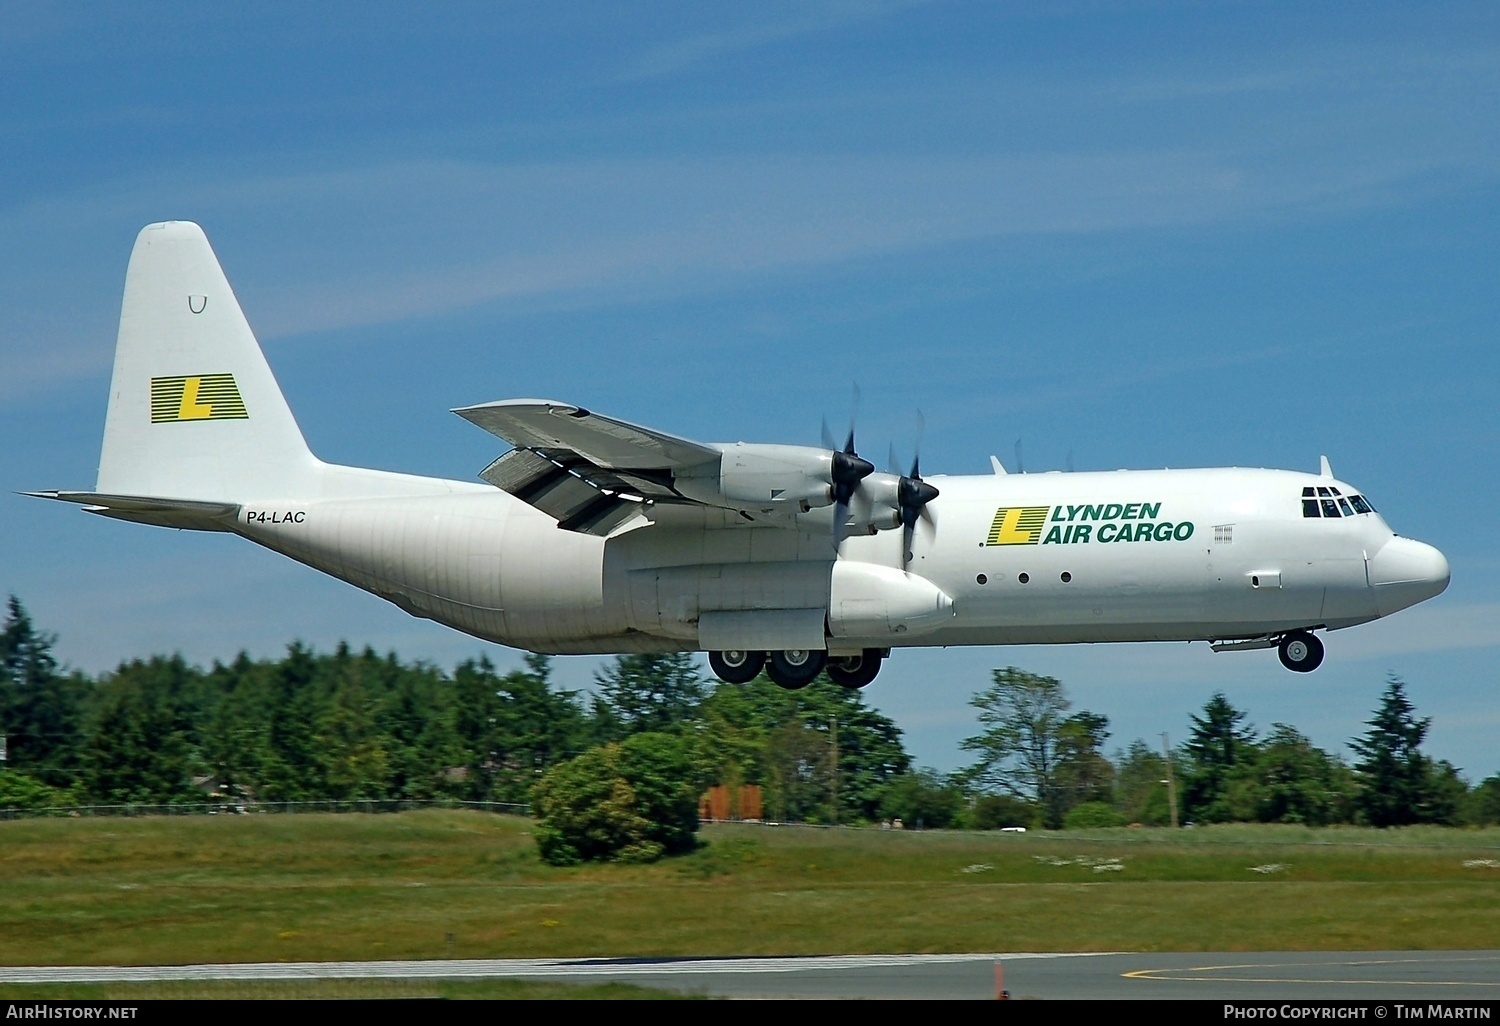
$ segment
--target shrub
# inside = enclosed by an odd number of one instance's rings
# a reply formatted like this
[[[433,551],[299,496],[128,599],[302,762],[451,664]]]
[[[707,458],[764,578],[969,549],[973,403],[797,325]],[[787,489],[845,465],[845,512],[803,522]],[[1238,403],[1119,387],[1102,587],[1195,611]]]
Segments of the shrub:
[[[533,789],[533,801],[538,820],[536,837],[542,859],[552,865],[567,865],[585,861],[649,862],[666,855],[690,851],[696,845],[697,805],[689,752],[681,739],[673,735],[642,733],[621,742],[594,748],[548,771]]]
[[[981,795],[975,798],[971,806],[959,820],[959,825],[972,829],[991,830],[1009,827],[1031,827],[1040,825],[1039,809],[1034,804],[1008,795]]]
[[[1076,806],[1066,814],[1064,829],[1091,829],[1124,826],[1125,820],[1110,804],[1103,802],[1085,802]]]

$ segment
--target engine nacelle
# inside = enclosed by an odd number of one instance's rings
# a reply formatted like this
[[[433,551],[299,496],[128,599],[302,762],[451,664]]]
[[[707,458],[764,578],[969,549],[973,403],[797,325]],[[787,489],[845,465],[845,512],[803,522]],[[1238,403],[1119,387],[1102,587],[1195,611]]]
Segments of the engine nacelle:
[[[677,488],[688,497],[715,505],[768,511],[783,510],[799,511],[832,504],[832,453],[828,450],[805,446],[740,443],[719,446],[723,454],[713,476],[677,476]]]
[[[927,633],[940,628],[950,622],[954,614],[953,600],[932,582],[917,575],[891,567],[840,559],[833,565],[827,627],[832,638],[878,639]]]

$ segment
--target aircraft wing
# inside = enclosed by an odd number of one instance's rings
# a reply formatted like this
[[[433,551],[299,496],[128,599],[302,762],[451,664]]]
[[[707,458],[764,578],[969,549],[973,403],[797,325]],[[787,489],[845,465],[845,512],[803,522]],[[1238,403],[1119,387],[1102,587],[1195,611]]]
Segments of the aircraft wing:
[[[677,473],[717,462],[723,453],[717,448],[591,412],[580,407],[553,401],[524,399],[499,401],[461,408],[452,411],[516,447],[482,471],[480,477],[557,519],[561,528],[604,537],[641,515],[644,505],[655,502],[690,502],[672,484]]]
[[[453,410],[460,416],[520,448],[554,448],[571,450],[597,466],[619,469],[680,469],[716,461],[722,453],[716,448],[620,420],[596,414],[579,407],[552,401],[523,399],[492,402]]]

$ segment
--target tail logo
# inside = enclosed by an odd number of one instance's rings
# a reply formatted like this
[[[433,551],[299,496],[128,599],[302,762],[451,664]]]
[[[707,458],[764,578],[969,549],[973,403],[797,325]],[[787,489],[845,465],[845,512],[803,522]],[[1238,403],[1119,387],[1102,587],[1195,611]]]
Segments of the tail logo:
[[[248,413],[232,374],[221,373],[191,376],[151,378],[151,423],[204,420],[247,419]]]

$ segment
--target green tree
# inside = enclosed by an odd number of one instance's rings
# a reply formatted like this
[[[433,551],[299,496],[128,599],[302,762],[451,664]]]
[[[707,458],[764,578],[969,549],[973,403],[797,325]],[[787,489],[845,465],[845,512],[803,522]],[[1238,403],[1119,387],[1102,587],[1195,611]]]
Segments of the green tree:
[[[317,715],[315,738],[318,754],[318,774],[321,779],[323,796],[341,800],[379,799],[385,797],[390,764],[386,740],[377,727],[375,703],[358,664],[349,658],[347,647],[341,646],[333,666],[324,668],[332,679],[331,692]]]
[[[34,809],[78,804],[81,796],[73,789],[63,789],[52,787],[26,774],[13,770],[0,768],[0,809]]]
[[[868,705],[859,690],[837,686],[823,677],[798,692],[782,689],[761,676],[746,685],[718,685],[701,706],[694,732],[700,772],[709,783],[731,784],[748,783],[764,786],[767,812],[774,818],[812,822],[876,820],[888,783],[911,767],[902,743],[901,732],[893,721]]]
[[[1253,818],[1253,799],[1249,794],[1257,750],[1254,728],[1241,723],[1248,714],[1233,707],[1222,692],[1216,692],[1204,708],[1204,716],[1191,716],[1193,726],[1186,747],[1189,758],[1184,782],[1183,807],[1185,819],[1203,822],[1219,822]]]
[[[6,619],[0,630],[0,734],[7,738],[8,766],[24,771],[50,785],[65,787],[76,782],[83,731],[82,702],[87,685],[80,677],[61,674],[52,652],[56,637],[36,629],[28,613],[15,596],[9,596]]]
[[[487,658],[462,663],[454,674],[454,723],[460,751],[459,764],[465,768],[467,794],[471,799],[521,803],[527,801],[532,787],[547,770],[589,748],[590,727],[576,692],[555,689],[550,681],[551,663],[546,656],[527,655],[526,668],[499,675]]]
[[[1125,751],[1116,753],[1115,807],[1125,822],[1153,826],[1165,826],[1171,823],[1166,758],[1142,740],[1137,738]]]
[[[323,774],[324,766],[317,733],[328,691],[320,677],[318,660],[311,650],[299,642],[293,642],[283,659],[271,668],[268,684],[265,757],[262,765],[261,798],[274,801],[293,801],[323,798],[329,796]]]
[[[1070,830],[1093,829],[1116,827],[1126,825],[1124,818],[1110,803],[1102,801],[1090,801],[1076,805],[1069,810],[1064,820],[1064,828]]]
[[[1038,820],[1038,810],[1035,804],[1007,794],[980,794],[973,797],[967,809],[963,810],[957,818],[955,825],[969,829],[988,830],[1030,826]]]
[[[616,739],[635,733],[661,731],[678,731],[697,718],[699,706],[707,695],[707,687],[691,654],[679,652],[618,655],[613,665],[597,673],[594,680],[598,689],[595,710],[601,735],[607,739]]]
[[[202,795],[193,786],[193,776],[199,770],[190,706],[183,700],[188,691],[189,678],[195,673],[179,656],[127,663],[101,684],[96,723],[84,752],[89,795],[100,801],[112,803],[166,803],[197,800]]]
[[[922,768],[895,776],[887,786],[880,808],[881,819],[900,819],[907,828],[945,829],[952,826],[958,821],[964,806],[962,787],[934,769]]]
[[[548,770],[534,787],[532,798],[537,818],[536,837],[541,857],[550,864],[565,865],[594,860],[642,862],[689,850],[696,844],[698,782],[692,775],[692,756],[685,741],[677,735],[645,733],[589,750]]]
[[[965,771],[970,785],[980,791],[997,791],[1034,804],[1042,815],[1044,825],[1054,829],[1062,826],[1066,798],[1057,778],[1061,729],[1070,703],[1061,684],[1056,678],[1030,673],[1015,667],[993,670],[993,686],[974,696],[970,703],[978,709],[983,733],[960,742],[962,749],[977,753],[979,759]]]
[[[1101,751],[1109,735],[1107,717],[1086,711],[1081,711],[1061,721],[1058,731],[1057,754],[1055,777],[1061,805],[1066,811],[1082,803],[1112,803],[1113,797],[1114,767]]]
[[[1469,792],[1465,799],[1461,818],[1465,824],[1475,826],[1486,826],[1500,824],[1500,773],[1484,780]]]
[[[1350,745],[1358,757],[1353,767],[1359,783],[1356,805],[1368,823],[1380,827],[1396,826],[1422,822],[1445,822],[1444,814],[1452,814],[1437,801],[1439,796],[1433,763],[1419,750],[1430,726],[1430,718],[1417,719],[1414,707],[1406,697],[1404,681],[1394,675],[1389,678],[1379,707],[1368,724],[1370,728],[1363,737],[1352,739]]]
[[[1260,746],[1256,766],[1256,780],[1258,785],[1256,817],[1260,822],[1280,822],[1322,825],[1349,821],[1352,813],[1353,779],[1347,767],[1339,760],[1312,745],[1309,739],[1288,724],[1274,723],[1271,732]]]

